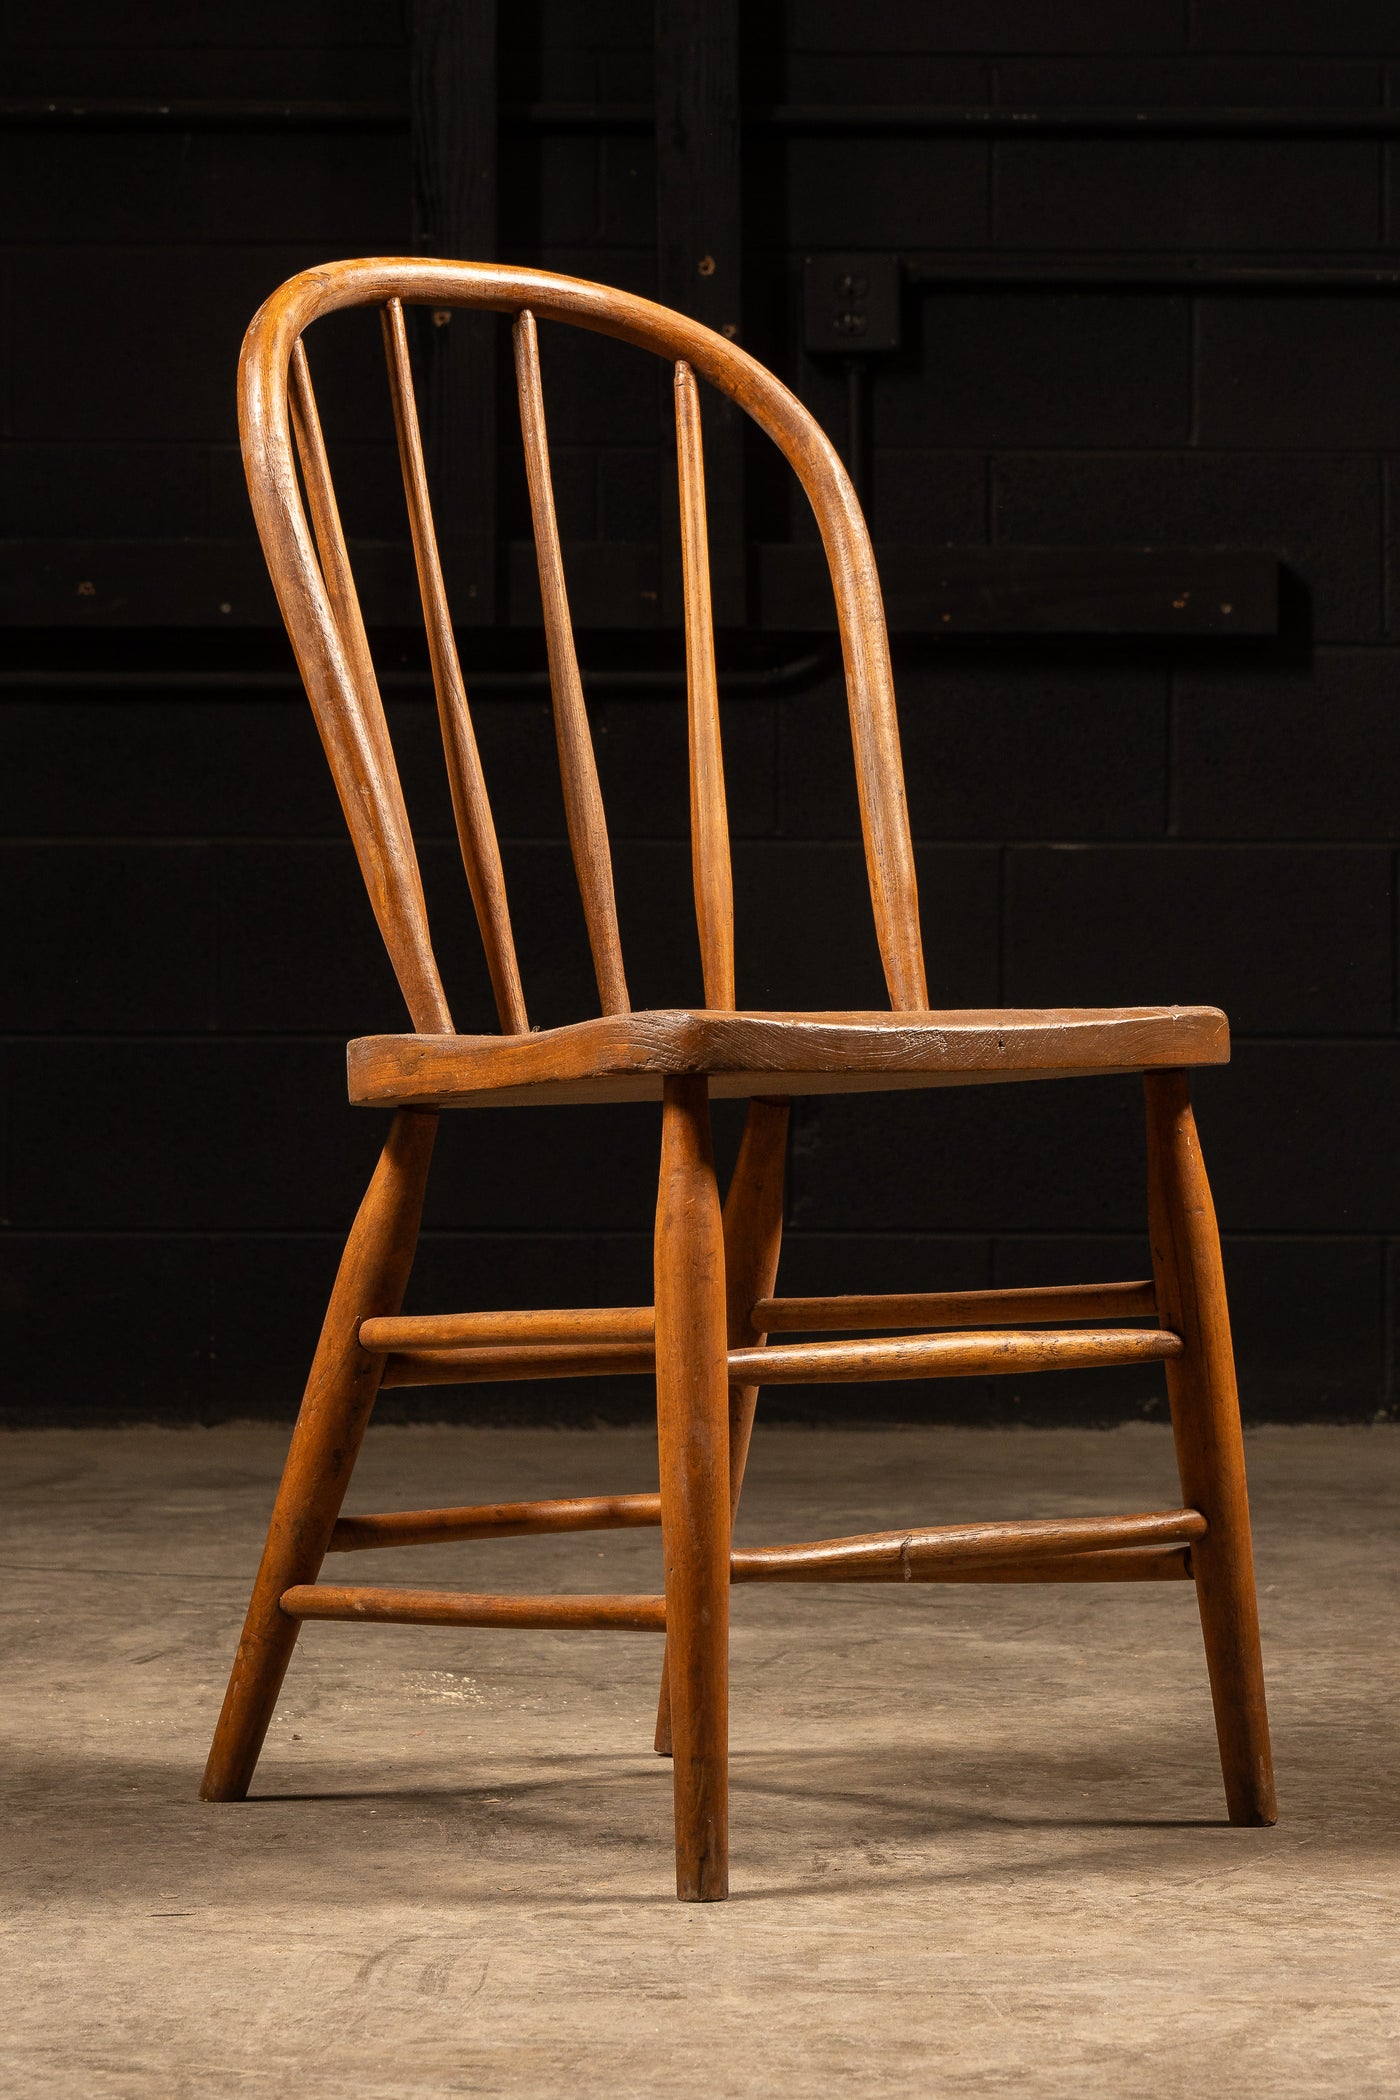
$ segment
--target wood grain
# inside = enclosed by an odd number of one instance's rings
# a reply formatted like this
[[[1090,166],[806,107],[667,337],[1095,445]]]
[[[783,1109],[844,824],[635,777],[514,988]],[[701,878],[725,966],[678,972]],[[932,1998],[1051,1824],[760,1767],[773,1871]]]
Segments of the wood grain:
[[[309,1619],[527,1629],[665,1631],[667,1605],[662,1597],[615,1595],[534,1596],[310,1584],[289,1588],[279,1601],[282,1612],[295,1624]]]
[[[434,527],[402,305],[391,299],[382,316],[396,433],[440,726],[459,845],[481,935],[501,1027],[508,1033],[526,1033],[529,1028],[507,898],[500,850],[458,656]]]
[[[518,1038],[389,1035],[358,1038],[348,1048],[349,1098],[358,1105],[497,1106],[660,1099],[666,1075],[690,1071],[710,1074],[712,1096],[744,1097],[884,1090],[1139,1071],[1146,1067],[1226,1062],[1230,1035],[1224,1015],[1212,1008],[966,1010],[920,1016],[877,1011],[814,1015],[664,1010],[595,1019]]]
[[[337,1520],[326,1551],[346,1552],[477,1539],[646,1527],[660,1525],[660,1499],[658,1493],[551,1499],[443,1509],[362,1514]]]
[[[672,1725],[677,1895],[683,1900],[718,1900],[728,1891],[728,1646],[730,1519],[724,1254],[721,1210],[715,1180],[705,1079],[686,1077],[666,1081],[655,1243],[657,1411]]]
[[[729,1349],[761,1347],[766,1336],[753,1322],[750,1309],[755,1300],[772,1289],[776,1277],[782,1236],[785,1166],[790,1104],[784,1100],[752,1100],[723,1211],[727,1338]],[[759,1389],[757,1384],[734,1383],[728,1387],[728,1456],[731,1527],[738,1510]],[[659,1755],[672,1755],[669,1680],[664,1662],[653,1745]]]
[[[764,1384],[890,1381],[944,1377],[1013,1375],[1043,1371],[1120,1366],[1168,1359],[1181,1353],[1182,1343],[1176,1334],[1157,1329],[1122,1328],[972,1332],[784,1345],[729,1352],[730,1377],[745,1373]]]
[[[299,503],[290,517],[279,515],[280,534],[264,543],[270,574],[297,651],[299,664],[373,909],[416,1030],[450,1032],[452,1023],[432,947],[419,868],[337,505],[304,347],[299,339],[291,349],[288,395],[281,408],[284,427],[290,418],[315,535],[315,555]],[[296,463],[286,456],[279,463],[296,491]],[[311,610],[313,623],[293,618]]]
[[[735,1006],[734,926],[732,880],[711,606],[709,553],[699,393],[692,369],[682,360],[675,365],[674,383],[681,527],[681,552],[687,681],[691,839],[693,883],[706,1007],[731,1011]]]
[[[1060,1559],[1078,1552],[1100,1552],[1131,1546],[1175,1546],[1200,1540],[1207,1532],[1206,1520],[1198,1511],[1183,1509],[1133,1515],[998,1522],[910,1529],[797,1544],[735,1550],[731,1556],[732,1579],[737,1582],[871,1581],[935,1579],[931,1571],[954,1565],[967,1568]]]
[[[410,1274],[437,1122],[433,1116],[401,1111],[395,1118],[342,1257],[277,1496],[264,1550],[201,1788],[202,1798],[221,1801],[245,1798],[296,1639],[298,1626],[280,1608],[287,1588],[314,1581],[330,1540],[381,1381],[383,1360],[361,1348],[357,1332],[365,1316],[397,1312]]]
[[[869,535],[844,466],[829,439],[787,388],[735,342],[687,317],[632,294],[540,270],[398,257],[331,263],[294,277],[273,293],[249,327],[240,370],[240,429],[259,531],[274,571],[284,579],[279,594],[300,664],[324,685],[320,662],[336,644],[323,591],[309,574],[287,429],[285,376],[294,346],[314,320],[344,307],[402,301],[439,309],[478,308],[519,316],[557,320],[614,337],[674,363],[680,359],[749,415],[786,456],[811,504],[830,568],[842,648],[866,860],[878,942],[892,1006],[918,1011],[927,1005],[916,883],[883,605]]]
[[[594,751],[573,636],[554,501],[535,319],[529,310],[520,313],[514,328],[517,389],[545,628],[560,769],[568,830],[603,1012],[609,1014],[626,1013],[630,1007],[619,935],[609,844]]]
[[[1258,1623],[1246,1478],[1229,1318],[1215,1212],[1199,1144],[1185,1073],[1163,1072],[1146,1075],[1150,1235],[1161,1317],[1181,1335],[1184,1349],[1167,1366],[1166,1374],[1183,1499],[1201,1510],[1209,1524],[1206,1536],[1193,1550],[1193,1564],[1230,1821],[1253,1826],[1273,1824],[1277,1813]]]
[[[418,1315],[368,1320],[361,1325],[361,1345],[372,1351],[454,1349],[481,1346],[599,1341],[651,1341],[655,1332],[654,1308],[649,1307],[587,1308]]]

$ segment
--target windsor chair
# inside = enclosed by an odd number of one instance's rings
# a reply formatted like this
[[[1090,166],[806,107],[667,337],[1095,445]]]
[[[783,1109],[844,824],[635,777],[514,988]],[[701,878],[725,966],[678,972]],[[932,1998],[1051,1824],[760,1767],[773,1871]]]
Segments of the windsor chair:
[[[349,1044],[350,1100],[394,1111],[386,1143],[347,1242],[317,1348],[202,1787],[208,1800],[245,1796],[300,1627],[309,1619],[656,1631],[666,1636],[656,1748],[673,1751],[677,1894],[707,1901],[727,1894],[727,1641],[731,1582],[1195,1581],[1230,1820],[1263,1825],[1275,1817],[1241,1436],[1218,1234],[1188,1094],[1188,1069],[1228,1060],[1226,1017],[1205,1007],[959,1011],[930,1010],[882,601],[865,523],[840,460],[814,420],[774,377],[734,343],[643,298],[543,271],[393,258],[336,263],[292,278],[251,322],[239,367],[242,445],[261,542],[413,1031]],[[1094,1286],[800,1299],[776,1295],[788,1105],[798,1095],[1128,1073],[1145,1076],[1152,1278]],[[788,458],[816,514],[836,596],[872,908],[892,1010],[795,1014],[736,1008],[730,860],[712,629],[698,376],[738,403]],[[694,888],[703,970],[703,1009],[632,1012],[619,939],[608,839],[570,619],[552,494],[536,318],[592,329],[672,361],[678,450]],[[731,1531],[760,1386],[1023,1372],[1150,1361],[1165,1365],[1183,1506],[1123,1516],[965,1524],[731,1551]],[[410,367],[404,305],[486,308],[510,317],[567,824],[599,990],[601,1016],[531,1033],[497,845],[437,551]],[[661,1102],[654,1306],[402,1316],[439,1110],[643,1100]],[[502,1030],[498,1036],[456,1034],[431,944],[415,850],[342,532],[302,336],[317,317],[355,305],[378,309],[452,803]],[[341,1506],[380,1386],[655,1371],[660,1493],[344,1516]],[[321,1583],[326,1555],[403,1544],[660,1524],[665,1595],[489,1595]],[[719,1095],[750,1102],[735,1173],[721,1207],[711,1146],[708,1102]]]

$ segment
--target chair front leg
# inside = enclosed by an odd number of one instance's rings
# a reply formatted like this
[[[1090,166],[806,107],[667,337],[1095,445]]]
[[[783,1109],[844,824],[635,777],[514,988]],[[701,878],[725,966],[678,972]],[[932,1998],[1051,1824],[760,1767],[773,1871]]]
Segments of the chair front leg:
[[[655,1251],[656,1369],[661,1506],[672,1727],[677,1893],[682,1900],[720,1900],[728,1894],[727,1835],[728,1644],[730,1519],[728,1388],[723,1228],[711,1142],[707,1078],[688,1075],[665,1080]]]
[[[776,1282],[782,1231],[785,1164],[790,1104],[785,1098],[751,1100],[739,1152],[724,1204],[723,1225],[728,1347],[762,1347],[767,1336],[752,1327],[750,1315],[757,1301],[772,1295]],[[728,1390],[730,1514],[732,1524],[738,1509],[759,1387],[731,1385]],[[654,1743],[658,1755],[673,1754],[668,1667],[664,1657]]]
[[[1183,1502],[1204,1514],[1208,1529],[1191,1551],[1230,1821],[1239,1825],[1270,1825],[1277,1816],[1259,1634],[1245,1468],[1232,1344],[1217,1224],[1184,1071],[1145,1073],[1151,1244],[1160,1320],[1183,1338],[1183,1354],[1165,1364]]]
[[[301,1625],[281,1610],[280,1599],[289,1587],[316,1581],[381,1383],[385,1357],[368,1355],[358,1344],[359,1323],[367,1317],[398,1314],[413,1262],[427,1177],[438,1120],[436,1112],[398,1111],[344,1251],[290,1446],[249,1608],[201,1787],[201,1798],[220,1802],[245,1798]]]

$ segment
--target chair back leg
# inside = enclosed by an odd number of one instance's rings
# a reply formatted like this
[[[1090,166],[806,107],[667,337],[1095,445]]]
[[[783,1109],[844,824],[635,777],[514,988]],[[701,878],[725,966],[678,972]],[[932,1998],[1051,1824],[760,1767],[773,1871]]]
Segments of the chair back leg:
[[[724,1204],[723,1219],[728,1347],[761,1347],[767,1337],[752,1327],[749,1315],[759,1300],[771,1296],[776,1284],[782,1232],[786,1144],[791,1105],[786,1099],[751,1100],[738,1156]],[[729,1437],[728,1441],[731,1527],[738,1508],[759,1386],[728,1386]],[[673,1752],[668,1671],[663,1659],[654,1744],[657,1754],[668,1756]]]
[[[1161,1325],[1181,1335],[1185,1350],[1165,1365],[1183,1502],[1205,1515],[1208,1529],[1191,1551],[1230,1821],[1242,1825],[1272,1825],[1277,1815],[1261,1655],[1244,1459],[1234,1362],[1217,1224],[1184,1071],[1158,1071],[1145,1074],[1150,1234]]]
[[[363,1318],[399,1313],[416,1249],[425,1187],[438,1120],[435,1112],[398,1111],[346,1244],[292,1439],[242,1636],[201,1786],[202,1799],[221,1801],[245,1798],[302,1622],[281,1611],[280,1599],[289,1588],[316,1581],[381,1383],[385,1357],[369,1355],[358,1343],[358,1329]]]
[[[711,1141],[707,1079],[703,1075],[666,1078],[655,1245],[656,1376],[661,1507],[672,1726],[677,1895],[683,1900],[718,1900],[727,1895],[727,1774],[730,1509],[726,1304],[723,1229]]]

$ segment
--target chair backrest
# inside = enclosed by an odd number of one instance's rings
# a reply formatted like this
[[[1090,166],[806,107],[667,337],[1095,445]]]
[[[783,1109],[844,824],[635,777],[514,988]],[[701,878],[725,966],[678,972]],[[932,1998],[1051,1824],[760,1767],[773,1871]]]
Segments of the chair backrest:
[[[726,338],[667,308],[615,289],[542,271],[481,264],[392,258],[337,262],[290,279],[258,311],[244,341],[239,382],[241,444],[259,534],[381,931],[417,1033],[451,1033],[452,1022],[432,945],[415,847],[351,570],[302,339],[310,322],[338,308],[379,307],[416,566],[458,835],[503,1030],[529,1029],[495,830],[453,633],[432,518],[404,319],[404,304],[490,309],[513,316],[516,374],[568,831],[604,1013],[629,1010],[604,812],[568,609],[543,409],[536,318],[547,318],[608,335],[674,361],[689,727],[692,858],[706,1005],[735,1006],[732,889],[710,600],[698,374],[739,404],[780,448],[800,479],[816,516],[831,573],[843,654],[866,858],[877,936],[892,1007],[908,1011],[927,1007],[915,878],[882,599],[867,530],[842,462],[812,416],[764,367]]]

